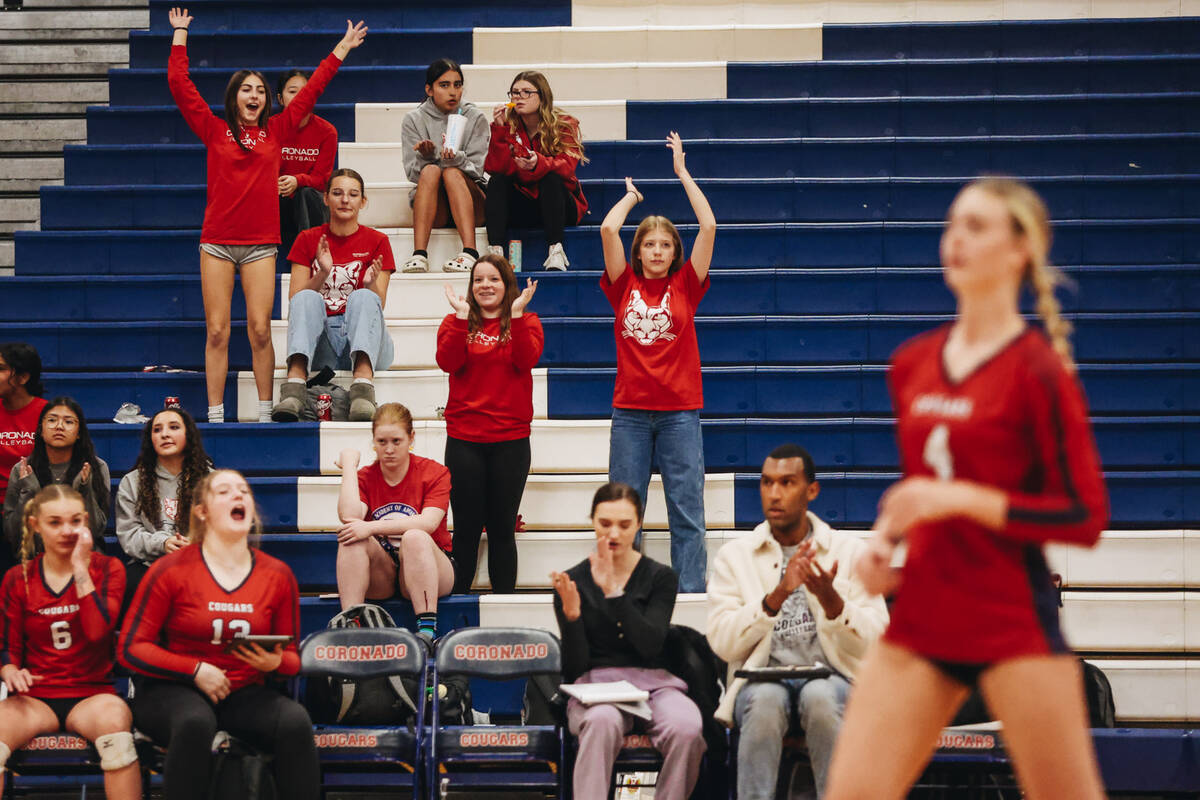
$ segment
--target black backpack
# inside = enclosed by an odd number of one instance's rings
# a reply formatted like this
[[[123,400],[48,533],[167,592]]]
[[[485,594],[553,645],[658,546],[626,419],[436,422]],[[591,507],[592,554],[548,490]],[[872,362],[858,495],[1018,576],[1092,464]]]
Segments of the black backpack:
[[[422,696],[424,687],[417,686],[416,680],[395,676],[358,680],[339,678],[313,678],[308,680],[305,702],[316,723],[361,726],[406,724],[415,720],[416,698]],[[393,619],[385,609],[373,604],[359,604],[334,616],[326,627],[333,628],[358,627],[368,628],[396,627]]]
[[[431,712],[432,698],[427,686],[420,686],[416,679],[405,676],[390,676],[358,680],[339,678],[317,678],[308,680],[305,703],[315,722],[353,726],[410,725],[416,723],[416,698],[425,697],[427,719]],[[466,677],[452,676],[444,680],[445,693],[441,700],[442,723],[457,725],[474,724],[469,682]],[[372,604],[359,604],[333,616],[327,628],[359,627],[368,628],[397,627],[391,615],[382,607]]]
[[[276,800],[277,794],[275,781],[270,765],[270,756],[258,752],[236,738],[229,737],[213,755],[212,771],[208,795],[209,800]]]
[[[1110,728],[1115,727],[1115,703],[1111,686],[1104,672],[1097,666],[1081,659],[1083,674],[1084,689],[1090,728]]]

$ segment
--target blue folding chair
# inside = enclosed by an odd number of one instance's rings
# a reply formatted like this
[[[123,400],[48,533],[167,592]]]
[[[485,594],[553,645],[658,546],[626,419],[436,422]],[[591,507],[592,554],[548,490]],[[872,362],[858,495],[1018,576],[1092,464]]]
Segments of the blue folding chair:
[[[432,732],[428,766],[429,784],[432,791],[531,791],[552,792],[558,799],[563,797],[564,752],[562,727],[557,725],[491,725],[469,726],[440,724],[440,693],[434,692]],[[434,669],[434,684],[454,675],[497,681],[526,678],[534,674],[561,674],[561,649],[557,638],[546,631],[526,628],[471,627],[456,630],[442,637],[437,644]]]
[[[414,800],[422,796],[422,760],[425,718],[423,701],[418,697],[415,726],[380,726],[362,727],[328,724],[314,725],[314,733],[321,766],[323,785],[327,787],[375,787],[386,785],[410,789]],[[300,647],[301,673],[306,679],[335,678],[358,680],[382,677],[403,676],[415,678],[418,686],[426,686],[427,646],[408,630],[400,628],[336,628],[318,631],[307,637]]]

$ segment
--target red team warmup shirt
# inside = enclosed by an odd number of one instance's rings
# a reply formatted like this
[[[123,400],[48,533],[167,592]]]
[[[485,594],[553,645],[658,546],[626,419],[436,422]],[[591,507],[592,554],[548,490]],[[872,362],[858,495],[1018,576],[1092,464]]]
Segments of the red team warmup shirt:
[[[337,152],[338,138],[336,128],[326,120],[314,114],[306,125],[298,129],[281,147],[281,162],[279,175],[296,176],[298,186],[311,188],[324,193],[332,172]]]
[[[279,244],[280,240],[278,189],[282,141],[292,138],[299,122],[313,110],[315,102],[341,64],[336,55],[327,56],[307,83],[285,109],[269,118],[267,128],[251,127],[242,129],[242,141],[250,148],[248,152],[240,149],[226,121],[214,115],[189,77],[186,46],[172,46],[168,66],[169,88],[187,123],[206,146],[207,196],[201,242],[235,245]]]
[[[1039,329],[1028,328],[998,354],[957,383],[944,374],[942,355],[949,325],[909,341],[895,353],[889,377],[904,475],[965,479],[998,488],[1009,494],[1008,523],[1002,532],[959,518],[913,527],[902,582],[892,607],[887,639],[933,659],[981,664],[1022,655],[1067,651],[1058,626],[1057,597],[1041,549],[1047,540],[1094,545],[1108,518],[1107,496],[1082,390]]]
[[[589,206],[575,172],[580,160],[564,152],[552,157],[545,153],[539,138],[531,139],[521,124],[515,132],[510,130],[507,124],[497,124],[493,122],[491,126],[491,136],[484,166],[485,171],[490,174],[513,175],[517,181],[516,187],[519,192],[533,199],[539,196],[539,182],[550,172],[558,174],[576,209],[576,221],[582,221]],[[560,115],[559,138],[564,148],[573,148],[580,142],[580,130],[578,121],[569,115]],[[538,152],[539,158],[532,170],[524,170],[517,165],[514,156],[514,150]]]
[[[21,458],[32,454],[34,435],[41,412],[47,403],[44,398],[36,397],[22,409],[16,412],[9,412],[0,402],[0,497],[6,491],[12,469]]]
[[[704,406],[699,352],[694,322],[695,310],[711,284],[708,277],[701,284],[689,259],[677,272],[665,278],[651,279],[637,276],[629,265],[614,283],[604,273],[599,284],[614,310],[617,357],[617,373],[613,404],[617,408],[666,411],[699,409]]]
[[[350,236],[340,237],[333,234],[328,223],[299,233],[288,256],[289,263],[310,266],[310,277],[319,271],[316,255],[319,242],[323,234],[328,238],[333,267],[320,291],[325,300],[327,316],[344,315],[348,296],[354,291],[364,287],[363,280],[369,267],[376,257],[382,257],[382,271],[394,272],[395,264],[389,241],[386,235],[375,229],[362,225]]]
[[[393,487],[387,484],[378,461],[357,471],[360,498],[368,508],[366,519],[370,521],[401,516],[417,516],[426,508],[435,507],[448,512],[451,483],[449,469],[434,460],[410,454],[409,468],[401,482]],[[451,552],[452,546],[446,518],[431,535],[438,547],[447,552]],[[401,536],[388,537],[394,545],[398,545]]]
[[[485,319],[481,329],[473,334],[468,333],[468,320],[458,320],[454,314],[447,315],[439,327],[436,358],[438,365],[449,374],[449,394],[445,414],[448,435],[456,439],[480,443],[508,441],[529,437],[533,411],[532,390],[532,369],[540,358],[544,343],[543,328],[536,314],[528,312],[512,320],[508,340],[500,342],[500,319]]]
[[[12,664],[42,677],[27,694],[37,698],[74,698],[115,692],[112,682],[116,625],[126,582],[124,566],[115,558],[92,552],[88,571],[96,590],[79,599],[73,578],[59,594],[48,588],[43,571],[43,555],[39,555],[26,565],[26,573],[20,564],[8,570],[0,587],[0,602],[3,608],[0,633],[0,666]]]
[[[198,543],[157,559],[141,583],[126,616],[119,653],[121,663],[131,669],[154,678],[190,683],[202,661],[224,670],[233,690],[264,681],[265,675],[223,649],[237,635],[299,635],[299,595],[296,579],[285,563],[258,550],[252,550],[253,566],[246,580],[229,592],[212,577]],[[285,647],[278,674],[295,675],[300,670],[296,639]]]

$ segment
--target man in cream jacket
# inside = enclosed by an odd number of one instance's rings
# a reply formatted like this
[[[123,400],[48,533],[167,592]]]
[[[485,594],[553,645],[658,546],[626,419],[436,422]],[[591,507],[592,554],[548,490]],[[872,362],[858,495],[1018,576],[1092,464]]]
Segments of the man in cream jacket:
[[[882,596],[871,596],[854,576],[854,564],[867,545],[855,535],[834,530],[807,509],[820,490],[811,456],[798,445],[778,446],[764,462],[759,489],[766,521],[751,532],[725,544],[717,554],[708,587],[709,612],[707,638],[714,652],[729,664],[727,687],[715,716],[720,722],[740,728],[737,775],[739,800],[774,800],[782,746],[794,710],[804,731],[818,797],[823,793],[826,775],[852,679],[869,645],[883,633],[889,617]],[[819,661],[836,671],[826,679],[750,682],[733,676],[738,669],[782,665],[810,665]]]

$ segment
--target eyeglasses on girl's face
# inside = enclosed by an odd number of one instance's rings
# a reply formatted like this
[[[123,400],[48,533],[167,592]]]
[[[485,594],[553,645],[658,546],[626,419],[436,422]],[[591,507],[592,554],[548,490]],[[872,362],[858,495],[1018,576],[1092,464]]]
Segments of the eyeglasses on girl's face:
[[[508,91],[508,96],[511,98],[520,98],[524,99],[539,95],[539,91],[532,89],[517,89]]]

